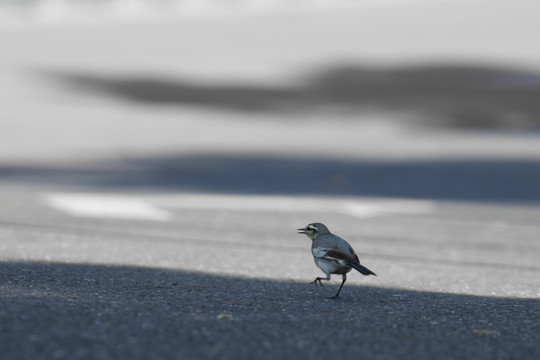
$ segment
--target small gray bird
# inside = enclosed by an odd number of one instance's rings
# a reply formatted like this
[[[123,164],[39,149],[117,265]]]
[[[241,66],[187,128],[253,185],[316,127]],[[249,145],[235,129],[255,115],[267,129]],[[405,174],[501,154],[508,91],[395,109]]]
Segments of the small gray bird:
[[[306,234],[312,241],[312,246],[311,248],[315,263],[327,276],[326,278],[317,277],[312,283],[318,284],[322,286],[321,280],[330,280],[332,274],[342,274],[342,282],[337,292],[332,298],[337,298],[347,278],[346,274],[353,268],[365,275],[376,275],[375,273],[360,264],[358,257],[350,245],[343,239],[331,233],[325,225],[321,223],[311,223],[304,228],[298,229],[298,234]]]

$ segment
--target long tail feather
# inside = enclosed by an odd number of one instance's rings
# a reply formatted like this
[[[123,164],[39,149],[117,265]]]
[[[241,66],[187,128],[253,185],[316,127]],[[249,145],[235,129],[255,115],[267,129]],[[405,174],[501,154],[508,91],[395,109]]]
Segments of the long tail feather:
[[[350,265],[351,266],[364,275],[372,275],[376,276],[376,274],[367,268],[362,265],[358,263],[349,263]]]

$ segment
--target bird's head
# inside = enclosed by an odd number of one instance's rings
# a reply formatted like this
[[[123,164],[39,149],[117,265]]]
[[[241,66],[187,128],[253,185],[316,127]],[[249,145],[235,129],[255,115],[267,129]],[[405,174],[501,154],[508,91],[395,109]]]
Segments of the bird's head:
[[[306,234],[309,238],[313,240],[318,236],[322,234],[329,233],[328,229],[324,224],[320,223],[311,223],[304,227],[305,228],[298,229],[298,233],[301,234]]]

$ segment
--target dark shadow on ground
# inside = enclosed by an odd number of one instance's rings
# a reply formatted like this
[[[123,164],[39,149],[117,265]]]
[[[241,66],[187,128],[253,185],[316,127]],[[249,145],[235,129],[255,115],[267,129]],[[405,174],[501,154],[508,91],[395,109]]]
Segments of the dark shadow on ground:
[[[69,168],[8,166],[0,167],[0,181],[91,187],[106,191],[130,190],[204,192],[253,194],[320,195],[349,195],[418,198],[446,200],[519,202],[536,202],[540,200],[540,161],[487,160],[463,159],[432,161],[377,162],[336,159],[323,159],[300,157],[224,154],[139,158],[97,163],[86,163]]]
[[[540,73],[503,66],[492,66],[484,64],[446,64],[442,63],[389,68],[364,66],[356,64],[331,66],[326,68],[313,70],[307,75],[292,79],[289,85],[278,85],[231,83],[214,83],[194,80],[174,79],[147,74],[127,76],[55,71],[44,71],[46,76],[80,93],[97,93],[107,96],[152,105],[170,105],[193,106],[219,110],[261,112],[312,111],[327,107],[345,112],[368,108],[415,114],[423,126],[462,128],[483,128],[522,129],[539,128],[540,122]]]
[[[326,300],[325,296],[335,291],[334,285],[321,288],[309,284],[280,281],[254,280],[169,270],[136,267],[49,263],[0,262],[0,340],[3,358],[10,359],[166,359],[328,359],[337,357],[348,359],[540,359],[540,303],[538,299],[496,298],[366,287],[345,286],[340,300]]]

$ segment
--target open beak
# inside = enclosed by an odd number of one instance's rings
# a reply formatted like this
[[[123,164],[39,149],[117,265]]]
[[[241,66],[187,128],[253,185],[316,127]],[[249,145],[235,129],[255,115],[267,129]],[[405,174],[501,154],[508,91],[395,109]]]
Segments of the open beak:
[[[298,230],[298,234],[306,234],[306,232],[305,228],[300,228],[302,229],[296,229]]]

